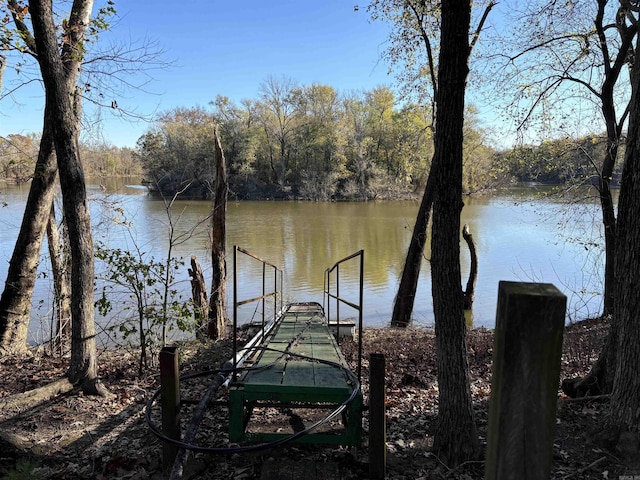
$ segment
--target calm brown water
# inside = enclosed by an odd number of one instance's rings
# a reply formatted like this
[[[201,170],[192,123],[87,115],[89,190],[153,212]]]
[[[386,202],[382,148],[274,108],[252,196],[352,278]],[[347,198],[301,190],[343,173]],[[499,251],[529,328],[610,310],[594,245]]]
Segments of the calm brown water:
[[[418,206],[416,202],[322,203],[266,202],[230,202],[228,206],[227,236],[230,268],[233,245],[238,245],[283,268],[285,299],[289,301],[322,301],[323,273],[333,263],[361,249],[365,252],[365,271],[364,320],[366,325],[383,326],[388,324],[397,287]],[[492,328],[494,323],[498,282],[502,280],[539,281],[553,283],[569,296],[568,319],[579,318],[597,313],[602,299],[591,291],[599,289],[599,269],[591,263],[598,258],[595,253],[568,239],[598,232],[600,223],[592,213],[598,209],[588,202],[583,202],[580,209],[569,214],[566,206],[559,202],[539,200],[533,188],[520,188],[490,196],[466,199],[461,222],[468,224],[475,240],[479,258],[479,271],[472,325]],[[165,203],[147,196],[143,187],[117,184],[91,188],[95,237],[113,246],[129,249],[137,247],[158,259],[167,254],[169,224]],[[184,257],[187,262],[193,254],[201,261],[206,277],[210,275],[208,220],[210,203],[201,201],[178,201],[171,210],[172,220],[180,240],[174,248],[175,256]],[[8,187],[0,191],[0,201],[7,204],[0,209],[0,278],[4,278],[26,200],[27,188]],[[429,263],[424,261],[414,313],[415,324],[427,326],[433,323]],[[37,289],[38,305],[33,314],[32,336],[36,341],[46,337],[51,295],[48,280],[39,279]],[[262,286],[261,268],[241,260],[239,271],[243,271],[238,294],[240,298],[250,298],[260,293]],[[341,278],[341,296],[357,300],[357,278]],[[188,297],[190,291],[186,266],[179,274],[180,287]],[[131,227],[123,227],[115,222],[114,205],[120,208]],[[462,241],[463,285],[468,271],[468,250]],[[254,312],[252,307],[243,313],[244,320]],[[40,270],[46,271],[48,267],[45,260]],[[342,310],[342,316],[350,317],[350,312]]]

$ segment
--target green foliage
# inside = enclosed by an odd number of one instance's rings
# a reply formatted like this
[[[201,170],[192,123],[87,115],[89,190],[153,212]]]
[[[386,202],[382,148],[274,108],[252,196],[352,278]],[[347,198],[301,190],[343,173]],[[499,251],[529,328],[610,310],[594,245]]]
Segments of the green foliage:
[[[115,3],[111,0],[107,0],[106,5],[101,7],[91,20],[88,31],[88,38],[97,37],[100,32],[108,30],[110,27],[109,19],[116,16],[117,13],[115,7]]]
[[[217,123],[228,166],[230,192],[240,198],[293,198],[315,200],[355,200],[403,198],[424,187],[433,153],[431,109],[414,103],[400,103],[391,89],[381,86],[369,92],[341,95],[332,87],[325,85],[298,86],[283,80],[268,79],[259,100],[244,100],[240,106],[219,95],[212,104],[213,111],[209,113],[199,108],[189,109],[181,108],[164,114],[152,129],[139,139],[135,156],[144,168],[146,177],[165,197],[180,192],[184,196],[202,198],[210,196],[210,186],[213,181],[211,165],[213,125]],[[480,181],[475,190],[483,188]]]
[[[494,150],[489,147],[484,143],[486,137],[478,124],[475,110],[470,108],[467,112],[465,120],[463,146],[463,177],[462,181],[463,191],[470,194],[497,187],[507,182],[508,177],[495,161],[496,157]]]
[[[214,179],[214,124],[212,116],[200,108],[178,108],[161,116],[155,129],[146,133],[138,141],[136,157],[143,167],[149,181],[163,195],[171,197],[178,191],[189,197],[206,198],[210,196]]]
[[[134,349],[140,349],[139,366],[141,372],[156,357],[160,347],[164,346],[163,331],[176,329],[180,332],[187,333],[193,330],[191,303],[182,300],[175,286],[175,272],[184,266],[183,259],[169,258],[164,262],[156,261],[154,257],[138,249],[134,252],[110,247],[102,243],[97,243],[95,255],[97,259],[104,263],[103,285],[100,297],[96,300],[96,307],[102,316],[115,315],[117,320],[111,322],[107,329],[116,341]]]
[[[598,173],[595,166],[605,155],[606,136],[591,136],[578,139],[564,138],[544,141],[537,145],[531,145],[519,146],[503,153],[496,157],[496,166],[503,171],[505,175],[521,182],[538,182],[548,184],[590,184]],[[621,167],[620,162],[614,169],[612,183],[617,183],[621,173]],[[618,155],[619,160],[625,155]]]

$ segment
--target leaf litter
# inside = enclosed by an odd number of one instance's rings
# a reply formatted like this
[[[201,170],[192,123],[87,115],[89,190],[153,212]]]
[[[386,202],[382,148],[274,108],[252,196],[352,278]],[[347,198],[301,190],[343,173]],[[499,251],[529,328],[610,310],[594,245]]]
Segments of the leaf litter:
[[[141,376],[137,376],[137,360],[125,351],[114,349],[101,352],[99,361],[101,378],[112,394],[108,397],[88,397],[76,391],[61,395],[32,409],[0,412],[0,478],[21,471],[27,478],[58,479],[167,479],[162,463],[162,444],[149,429],[144,418],[145,404],[159,386],[159,374],[156,366]],[[484,478],[484,464],[481,458],[450,469],[431,452],[433,431],[437,416],[438,394],[433,331],[421,328],[398,329],[379,328],[364,330],[362,368],[364,402],[368,405],[368,359],[370,353],[384,353],[386,364],[387,457],[387,478],[393,480],[412,479],[440,479],[475,480]],[[363,415],[363,445],[359,448],[294,444],[257,453],[227,455],[191,454],[183,478],[202,479],[245,479],[280,478],[269,474],[274,465],[288,465],[290,475],[298,464],[332,465],[331,474],[325,474],[323,480],[369,478],[367,441],[368,421],[366,411]],[[559,393],[552,478],[591,480],[638,474],[618,455],[601,447],[593,440],[609,405],[601,399],[573,402]],[[0,398],[34,388],[65,375],[68,358],[51,357],[38,347],[26,358],[0,358]],[[468,332],[469,375],[476,422],[482,445],[486,445],[491,374],[492,331],[475,329]],[[561,378],[584,375],[597,357],[606,329],[601,323],[590,321],[567,326]],[[230,341],[218,341],[205,344],[187,343],[180,345],[180,366],[182,375],[216,368],[222,361],[231,357]],[[196,437],[201,446],[228,447],[226,395],[224,389],[208,411]],[[183,381],[181,396],[185,404],[181,413],[183,432],[196,402],[207,388],[206,379]],[[282,423],[282,412],[266,408],[255,415],[252,422],[283,430],[290,427]],[[344,356],[356,372],[357,344],[345,340],[342,345]],[[152,416],[159,425],[159,413],[156,407]]]

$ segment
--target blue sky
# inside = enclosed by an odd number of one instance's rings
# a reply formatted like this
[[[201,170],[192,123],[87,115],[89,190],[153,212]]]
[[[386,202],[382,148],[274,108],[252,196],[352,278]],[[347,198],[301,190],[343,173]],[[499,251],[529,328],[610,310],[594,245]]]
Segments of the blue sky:
[[[364,3],[358,11],[353,10],[357,0],[246,0],[242,2],[231,2],[227,0],[185,0],[178,2],[163,0],[149,2],[116,0],[118,18],[110,32],[104,33],[100,40],[105,42],[136,43],[148,38],[164,50],[163,59],[172,64],[168,68],[148,71],[151,80],[142,91],[129,91],[114,98],[120,107],[147,117],[177,107],[205,106],[218,95],[224,95],[237,102],[245,98],[258,99],[260,84],[269,76],[290,78],[302,85],[318,83],[332,86],[341,92],[356,90],[369,90],[379,85],[393,85],[393,77],[388,75],[388,66],[379,58],[388,36],[388,26],[381,22],[370,22]],[[0,135],[40,131],[42,120],[43,94],[40,84],[33,84],[0,100]],[[88,121],[86,128],[90,136],[117,146],[135,146],[135,142],[150,126],[144,121],[122,120],[108,109],[101,111],[101,128],[97,128]],[[11,63],[6,70],[3,88],[5,93],[12,84]],[[95,118],[90,105],[84,105],[90,118]],[[131,78],[132,84],[146,77]]]

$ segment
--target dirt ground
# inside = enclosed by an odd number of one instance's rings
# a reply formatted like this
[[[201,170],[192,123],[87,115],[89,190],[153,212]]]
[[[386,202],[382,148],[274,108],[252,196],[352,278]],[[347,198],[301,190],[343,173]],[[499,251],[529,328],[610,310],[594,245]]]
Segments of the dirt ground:
[[[137,376],[137,360],[122,350],[107,350],[100,354],[100,375],[112,395],[106,398],[88,397],[76,390],[22,411],[18,408],[0,412],[0,477],[11,479],[121,479],[168,478],[162,467],[162,446],[145,421],[145,404],[159,386],[158,368],[151,368],[145,375]],[[368,360],[370,352],[383,353],[386,359],[387,415],[387,479],[446,479],[471,480],[483,478],[484,463],[481,459],[450,469],[430,451],[437,410],[438,393],[436,380],[434,338],[432,332],[422,329],[367,329],[363,336],[363,392],[366,405],[368,401]],[[286,478],[361,479],[368,478],[367,415],[363,419],[363,445],[359,448],[328,446],[290,445],[271,450],[246,454],[220,455],[198,453],[190,455],[183,478],[206,479],[265,479]],[[610,452],[594,440],[608,404],[607,398],[576,401],[566,399],[560,392],[553,457],[553,479],[603,479],[640,478],[640,466],[622,452]],[[0,398],[31,389],[64,376],[68,359],[49,356],[43,348],[33,350],[31,356],[21,359],[0,359]],[[472,330],[468,339],[471,383],[476,420],[481,442],[485,446],[491,376],[492,332],[484,330]],[[584,374],[597,356],[607,326],[594,322],[584,322],[569,327],[565,334],[565,351],[562,364],[562,378]],[[181,373],[185,375],[218,367],[221,360],[231,356],[229,342],[215,342],[197,350],[194,344],[181,345]],[[225,390],[208,410],[197,437],[199,446],[228,447],[226,395]],[[211,377],[201,377],[182,381],[182,399],[199,400]],[[345,356],[355,370],[357,362],[357,348],[348,342],[342,345]],[[276,413],[261,412],[257,421],[269,422]],[[182,418],[185,425],[194,406],[185,405]],[[311,475],[306,465],[325,465]],[[152,420],[157,421],[159,408],[153,407]],[[299,466],[304,473],[294,473]]]

